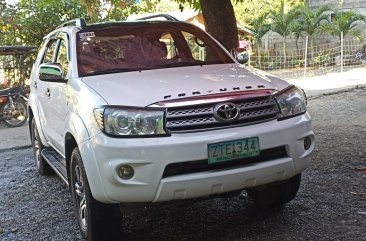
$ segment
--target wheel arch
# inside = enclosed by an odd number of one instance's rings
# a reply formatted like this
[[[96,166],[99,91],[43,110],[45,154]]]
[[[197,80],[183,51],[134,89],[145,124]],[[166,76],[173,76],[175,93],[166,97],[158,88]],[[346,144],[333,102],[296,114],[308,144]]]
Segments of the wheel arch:
[[[89,141],[81,142],[83,143],[78,143],[77,140],[72,133],[68,132],[65,136],[65,157],[67,172],[67,178],[69,182],[69,189],[70,187],[70,174],[71,158],[73,151],[76,147],[79,148],[79,152],[85,169],[86,177],[88,180],[90,188],[92,194],[95,199],[101,202],[110,203],[115,203],[108,199],[105,193],[102,179],[100,175],[100,171],[98,166],[92,149],[92,145],[90,145]]]
[[[73,135],[69,132],[65,134],[65,157],[66,165],[67,175],[67,179],[70,180],[70,163],[71,155],[74,149],[74,148],[78,146],[76,140]]]
[[[29,105],[28,108],[28,123],[30,138],[32,141],[32,120],[34,117],[33,111],[31,107]]]
[[[49,147],[49,145],[45,136],[43,132],[43,130],[40,118],[42,118],[41,117],[38,112],[38,109],[36,105],[32,105],[32,99],[29,99],[27,108],[28,114],[28,118],[29,130],[31,141],[32,139],[32,119],[34,119],[36,124],[41,141],[44,146]]]
[[[99,201],[110,202],[107,198],[104,191],[103,182],[100,173],[99,167],[96,159],[95,158],[94,151],[91,143],[90,142],[90,135],[87,127],[87,123],[84,122],[82,117],[76,113],[72,113],[65,119],[66,127],[65,125],[64,146],[64,153],[67,171],[67,177],[70,181],[70,171],[71,159],[72,153],[75,147],[78,147],[80,152],[84,166],[87,178],[89,182],[91,191],[94,198]]]
[[[75,147],[78,147],[79,144],[88,139],[89,139],[89,134],[86,128],[84,123],[80,117],[80,116],[75,113],[70,113],[66,119],[65,122],[64,148],[65,162],[66,160],[67,177],[69,181],[70,175],[70,163],[71,155]]]

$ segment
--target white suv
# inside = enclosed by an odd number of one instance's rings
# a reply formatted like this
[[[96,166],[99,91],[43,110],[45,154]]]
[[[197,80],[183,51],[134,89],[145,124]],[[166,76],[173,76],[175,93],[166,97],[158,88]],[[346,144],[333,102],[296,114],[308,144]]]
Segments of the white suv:
[[[169,17],[167,21],[142,20],[88,24],[79,18],[62,25],[45,37],[31,74],[31,93],[29,99],[30,129],[38,172],[43,175],[55,172],[69,185],[81,231],[84,237],[90,240],[106,239],[106,234],[113,236],[118,234],[121,217],[118,211],[126,207],[169,201],[214,197],[224,194],[239,194],[244,189],[258,206],[279,206],[293,199],[299,188],[302,171],[309,166],[314,148],[314,134],[311,128],[311,120],[306,110],[306,97],[302,90],[276,77],[240,64],[212,37],[197,27]]]

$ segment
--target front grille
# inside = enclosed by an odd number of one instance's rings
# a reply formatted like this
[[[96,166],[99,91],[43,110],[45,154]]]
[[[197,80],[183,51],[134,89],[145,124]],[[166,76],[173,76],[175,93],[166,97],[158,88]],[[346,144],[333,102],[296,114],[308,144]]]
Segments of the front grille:
[[[167,177],[188,174],[207,171],[214,170],[222,170],[231,168],[235,168],[244,167],[256,163],[268,161],[273,160],[280,158],[288,157],[285,146],[277,147],[260,151],[260,155],[256,157],[246,158],[229,161],[221,162],[223,163],[208,164],[208,160],[188,161],[189,162],[174,163],[167,165],[163,173],[163,177]]]
[[[249,125],[276,119],[278,115],[278,108],[276,102],[273,97],[269,95],[270,96],[264,96],[247,99],[242,99],[230,100],[229,102],[234,104],[240,108],[240,115],[237,120],[230,122],[219,122],[214,116],[214,108],[219,102],[196,105],[191,105],[179,107],[169,107],[167,113],[167,129],[172,132],[196,131],[230,126],[245,125]]]

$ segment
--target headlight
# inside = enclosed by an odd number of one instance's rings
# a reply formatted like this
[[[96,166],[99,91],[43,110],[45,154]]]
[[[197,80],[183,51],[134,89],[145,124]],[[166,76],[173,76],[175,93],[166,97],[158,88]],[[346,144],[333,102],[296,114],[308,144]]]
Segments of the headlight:
[[[140,108],[107,107],[103,108],[95,109],[94,111],[94,115],[99,126],[106,134],[114,136],[126,137],[135,136],[139,136],[144,137],[149,136],[164,135],[168,134],[164,127],[165,119],[165,109],[147,108]]]
[[[279,106],[280,110],[280,114],[279,119],[289,118],[298,115],[305,113],[306,111],[307,100],[304,91],[295,86],[291,86],[291,87],[284,89],[286,90],[281,91],[274,96]]]

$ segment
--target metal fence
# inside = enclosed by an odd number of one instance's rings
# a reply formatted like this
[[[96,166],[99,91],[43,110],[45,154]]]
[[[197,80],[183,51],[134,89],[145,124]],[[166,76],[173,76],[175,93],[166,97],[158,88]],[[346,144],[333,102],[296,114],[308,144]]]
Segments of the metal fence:
[[[255,67],[272,73],[284,79],[300,79],[324,75],[329,73],[342,72],[351,69],[366,66],[366,46],[364,42],[353,39],[343,39],[343,34],[341,40],[325,44],[314,46],[310,46],[308,38],[305,39],[305,48],[298,48],[284,51],[282,50],[270,50],[266,51],[259,49],[252,49],[252,51],[249,64]]]

